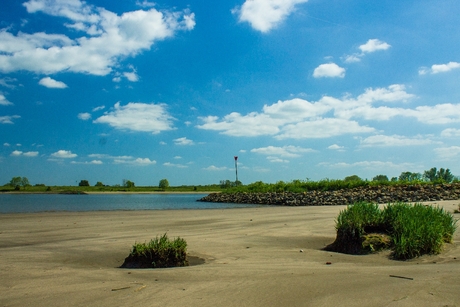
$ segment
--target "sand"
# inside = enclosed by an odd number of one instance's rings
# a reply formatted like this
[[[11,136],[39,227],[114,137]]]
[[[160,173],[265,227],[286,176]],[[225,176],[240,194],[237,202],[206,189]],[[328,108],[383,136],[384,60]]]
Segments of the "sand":
[[[76,212],[55,212],[24,214],[0,214],[0,306],[229,306],[460,306],[460,234],[456,232],[453,244],[448,244],[441,255],[425,256],[405,262],[390,260],[387,252],[363,256],[346,255],[323,251],[324,246],[333,242],[335,238],[334,220],[343,206],[329,207],[273,207],[213,210]],[[144,242],[166,232],[170,238],[179,236],[186,239],[193,266],[180,268],[136,270],[119,268],[134,242]],[[458,202],[438,202],[452,213]],[[391,275],[409,278],[398,278]]]

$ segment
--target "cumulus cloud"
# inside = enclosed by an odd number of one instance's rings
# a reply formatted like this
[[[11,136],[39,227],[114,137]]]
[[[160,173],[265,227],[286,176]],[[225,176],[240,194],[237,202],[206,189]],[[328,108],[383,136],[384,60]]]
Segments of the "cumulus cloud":
[[[30,34],[21,32],[14,34],[5,29],[0,30],[0,72],[6,73],[23,70],[39,73],[50,74],[64,71],[97,75],[107,75],[117,66],[122,59],[135,56],[145,50],[149,50],[153,44],[166,38],[172,37],[179,31],[193,30],[195,23],[195,15],[187,9],[180,11],[159,11],[153,8],[146,10],[138,10],[124,13],[120,15],[100,7],[96,7],[79,0],[62,1],[38,0],[30,0],[23,4],[30,14],[39,12],[68,20],[63,25],[83,34],[77,38],[73,38],[60,34],[51,34],[40,32]]]
[[[434,107],[428,107],[424,109],[408,109],[374,105],[380,103],[403,103],[415,97],[414,95],[406,92],[404,85],[395,84],[385,88],[368,88],[362,94],[355,98],[349,96],[342,98],[336,98],[329,96],[322,97],[319,101],[313,102],[298,98],[278,102],[271,105],[265,105],[261,112],[252,112],[245,115],[235,112],[228,114],[221,118],[214,116],[203,117],[199,118],[203,123],[196,128],[217,131],[226,135],[252,137],[265,135],[274,137],[278,139],[288,139],[323,138],[347,134],[370,133],[375,132],[375,128],[360,124],[357,119],[384,121],[399,116],[414,117],[421,121],[437,120],[436,116],[444,115],[455,121],[460,121],[460,114],[456,115],[454,111],[460,111],[460,104],[448,109],[436,108],[438,112],[432,113]],[[439,121],[444,121],[445,117],[441,116]]]
[[[77,157],[77,154],[72,153],[71,151],[64,150],[60,150],[56,152],[50,155],[55,158],[66,159],[73,158]]]
[[[328,149],[341,151],[342,149],[343,151],[344,147],[336,144],[335,144],[328,146]]]
[[[21,117],[17,115],[13,115],[11,116],[0,116],[0,124],[13,124],[13,120]]]
[[[279,147],[273,146],[269,146],[267,147],[255,148],[251,150],[251,152],[270,156],[278,156],[288,158],[294,158],[301,157],[303,153],[308,153],[315,152],[315,150],[311,149],[294,146],[287,146]]]
[[[173,140],[175,145],[194,145],[194,142],[192,140],[188,139],[185,137],[180,137],[182,138],[178,138]]]
[[[24,151],[23,156],[28,157],[34,157],[38,156],[39,152],[35,151],[31,151],[29,152],[25,152]]]
[[[148,158],[137,158],[135,159],[114,159],[114,163],[119,164],[129,164],[143,166],[153,165],[157,163],[155,160],[151,160]]]
[[[163,163],[163,165],[169,167],[184,168],[188,168],[188,166],[186,165],[180,164],[176,164],[168,162],[164,162],[166,163]]]
[[[441,73],[448,72],[454,69],[460,68],[460,63],[456,62],[450,62],[446,64],[435,64],[430,67],[432,68],[423,67],[419,68],[419,74],[422,75],[429,74],[427,73],[436,74]]]
[[[105,109],[105,106],[103,105],[101,106],[99,106],[92,109],[92,112],[95,112]]]
[[[315,78],[328,77],[335,77],[344,78],[345,74],[345,69],[341,67],[334,63],[329,63],[325,64],[322,64],[315,68],[313,75]]]
[[[364,44],[359,46],[359,49],[364,53],[370,53],[381,50],[386,50],[390,48],[392,46],[387,43],[382,41],[381,41],[378,39],[370,39]]]
[[[71,164],[78,164],[95,165],[101,165],[104,163],[100,160],[94,160],[90,161],[81,162],[75,161],[71,161]]]
[[[233,8],[232,12],[238,15],[240,22],[246,22],[250,23],[251,27],[256,30],[265,33],[270,31],[286,19],[295,9],[296,5],[307,2],[309,0],[246,0],[244,4],[240,7]]]
[[[361,52],[352,54],[353,55],[348,55],[344,56],[344,62],[349,63],[351,63],[360,62],[362,58],[363,57],[368,53],[372,53],[377,51],[386,50],[390,48],[392,46],[387,43],[382,41],[378,39],[369,39],[366,43],[359,46],[358,48],[359,48]]]
[[[89,113],[79,113],[78,116],[79,119],[84,120],[89,120],[91,118],[91,114]]]
[[[0,93],[0,105],[6,106],[10,105],[14,105],[9,101],[8,101],[4,95]]]
[[[68,87],[64,82],[58,81],[53,79],[49,77],[43,77],[39,82],[39,84],[48,88],[54,88],[63,89]]]
[[[157,134],[161,132],[175,129],[172,122],[175,119],[166,111],[166,105],[162,104],[157,104],[137,103],[131,102],[122,107],[119,102],[115,104],[113,110],[104,113],[104,115],[93,121],[94,123],[107,124],[117,129],[145,132],[150,132],[154,134]]]
[[[422,136],[409,137],[398,135],[386,136],[388,135],[376,135],[365,138],[361,142],[361,147],[380,147],[403,146],[413,146],[428,145],[434,143],[433,141],[426,137]]]
[[[0,86],[2,86],[11,89],[15,89],[17,85],[11,84],[18,81],[16,78],[6,77],[0,79]]]
[[[451,147],[447,147],[435,148],[434,151],[440,159],[445,160],[453,160],[457,161],[460,156],[460,146],[449,146]]]
[[[229,169],[226,167],[217,167],[213,165],[210,166],[202,169],[209,171],[223,171]]]
[[[23,152],[22,151],[14,150],[11,154],[11,156],[21,156]]]
[[[357,161],[359,162],[349,163],[342,162],[338,163],[331,163],[323,162],[318,165],[330,168],[351,168],[355,170],[358,169],[363,169],[375,171],[379,171],[386,172],[389,170],[394,170],[399,171],[402,169],[413,169],[415,168],[414,164],[410,163],[396,163],[388,161]]]
[[[441,132],[441,137],[460,137],[460,129],[450,128],[446,129]]]

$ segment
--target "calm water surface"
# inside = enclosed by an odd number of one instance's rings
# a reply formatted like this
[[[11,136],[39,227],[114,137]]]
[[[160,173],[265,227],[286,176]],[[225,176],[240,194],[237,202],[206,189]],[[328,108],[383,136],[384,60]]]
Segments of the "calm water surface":
[[[197,202],[197,200],[208,194],[114,194],[72,195],[50,194],[2,194],[0,197],[0,213],[17,213],[34,212],[57,211],[90,211],[113,210],[157,210],[164,209],[168,210],[187,209],[216,209],[231,208],[254,207],[254,205],[223,203],[215,203]]]

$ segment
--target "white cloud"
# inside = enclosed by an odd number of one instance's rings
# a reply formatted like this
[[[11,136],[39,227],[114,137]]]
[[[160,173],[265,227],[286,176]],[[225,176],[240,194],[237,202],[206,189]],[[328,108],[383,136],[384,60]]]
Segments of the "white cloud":
[[[92,109],[92,112],[96,112],[104,109],[106,107],[103,105],[101,106],[99,106]]]
[[[182,138],[178,138],[173,140],[176,146],[177,145],[194,145],[194,142],[193,141],[188,139],[185,137],[180,137]]]
[[[388,104],[405,103],[416,96],[406,92],[404,85],[396,84],[385,88],[369,88],[356,98],[349,96],[338,98],[327,96],[322,97],[319,101],[313,102],[298,98],[278,102],[271,105],[265,105],[260,112],[251,112],[245,115],[235,112],[228,114],[221,118],[216,116],[200,117],[202,124],[195,127],[200,129],[218,131],[222,134],[233,136],[253,137],[258,136],[272,136],[277,139],[293,139],[324,138],[349,134],[375,133],[375,128],[360,123],[359,120],[374,121],[386,121],[396,117],[407,118],[412,118],[424,124],[445,124],[460,123],[460,104],[440,104],[432,106],[418,106],[414,108],[393,107],[388,105],[380,106],[374,104]]]
[[[226,167],[217,167],[213,165],[210,166],[202,169],[209,171],[223,171],[229,169]]]
[[[246,0],[244,4],[240,7],[236,7],[232,12],[238,14],[240,22],[248,22],[251,24],[252,28],[261,32],[268,32],[279,24],[294,11],[296,5],[307,2],[309,0]]]
[[[382,171],[382,172],[390,170],[396,170],[398,171],[402,169],[414,169],[414,164],[410,163],[400,163],[400,164],[392,162],[384,161],[358,161],[360,162],[350,163],[341,162],[339,163],[320,163],[319,166],[324,166],[330,168],[350,168],[355,169],[359,168],[364,169],[376,171]]]
[[[138,158],[134,159],[114,159],[114,163],[119,164],[131,164],[135,165],[144,166],[153,165],[157,163],[155,160],[151,160],[148,158]]]
[[[278,156],[288,158],[294,158],[301,157],[303,153],[307,153],[316,152],[312,149],[302,148],[301,147],[293,146],[286,146],[282,147],[268,146],[269,147],[256,148],[252,149],[251,152],[271,156]]]
[[[328,77],[335,77],[344,78],[345,76],[345,69],[341,67],[334,63],[328,63],[326,64],[322,64],[315,68],[313,75],[315,78]]]
[[[103,8],[93,6],[79,0],[54,1],[44,0],[30,0],[23,4],[30,14],[40,12],[53,16],[66,18],[69,22],[63,24],[77,32],[83,32],[81,36],[74,39],[60,34],[49,34],[42,32],[29,34],[20,32],[15,35],[6,29],[0,30],[0,72],[6,73],[23,70],[39,73],[50,74],[63,71],[99,75],[108,75],[124,58],[135,56],[144,50],[149,50],[154,43],[169,37],[173,37],[178,31],[189,30],[193,29],[195,25],[195,16],[187,10],[175,12],[171,11],[151,9],[126,12],[120,16]]]
[[[351,55],[347,55],[342,58],[345,63],[353,63],[360,62],[363,56],[364,57],[367,53],[371,53],[382,50],[386,50],[390,48],[392,46],[387,43],[376,39],[369,39],[366,43],[359,46],[359,49],[362,51],[359,53],[355,53]]]
[[[77,154],[72,153],[71,151],[64,150],[60,150],[50,155],[55,158],[60,158],[64,159],[73,158],[77,157]]]
[[[79,113],[78,116],[79,119],[84,120],[89,120],[91,118],[91,114],[89,113]]]
[[[11,145],[9,143],[5,142],[3,145],[7,147],[10,147]]]
[[[16,119],[21,117],[17,115],[13,115],[11,116],[0,116],[0,124],[13,124],[13,119]]]
[[[39,152],[35,151],[31,151],[29,152],[25,152],[24,151],[23,156],[28,157],[34,157],[38,156]]]
[[[317,103],[298,98],[278,102],[271,105],[264,105],[262,112],[252,112],[246,115],[234,112],[227,115],[222,118],[211,116],[199,118],[204,124],[196,126],[201,129],[219,131],[223,134],[234,136],[242,136],[249,137],[253,136],[270,135],[278,139],[292,138],[296,139],[303,138],[322,138],[352,133],[368,133],[375,132],[374,128],[361,125],[356,121],[350,119],[355,118],[360,118],[368,120],[387,120],[395,116],[421,116],[419,111],[410,112],[406,109],[385,107],[373,107],[374,103],[399,102],[405,102],[416,96],[406,92],[404,85],[395,84],[386,88],[368,89],[356,98],[347,97],[340,99],[324,95]]]
[[[94,165],[100,165],[104,163],[100,160],[93,160],[91,161],[80,162],[76,161],[71,161],[71,164],[84,164],[89,165],[87,164]]]
[[[460,156],[460,146],[453,146],[449,147],[435,148],[434,151],[438,156],[440,159],[445,160],[453,160],[458,161],[458,159]]]
[[[6,99],[6,97],[2,94],[0,92],[0,105],[6,106],[11,105],[13,105],[13,103],[12,103]]]
[[[352,54],[354,55],[349,55],[345,56],[344,62],[347,63],[353,63],[360,62],[361,60],[361,55],[359,54]]]
[[[359,46],[359,49],[364,53],[370,53],[381,50],[386,50],[390,48],[392,46],[387,43],[381,41],[377,39],[370,39],[364,44]]]
[[[163,165],[169,167],[184,168],[188,168],[188,166],[187,165],[179,164],[174,164],[169,162],[165,162],[164,164],[163,162]]]
[[[22,151],[14,150],[11,154],[11,156],[20,156],[24,153]]]
[[[432,68],[423,67],[419,68],[419,73],[420,75],[424,75],[428,73],[435,74],[447,72],[451,71],[451,70],[460,68],[460,63],[456,62],[450,62],[446,64],[435,64],[430,67]]]
[[[441,137],[460,137],[460,129],[450,128],[446,129],[441,132]]]
[[[336,144],[335,144],[328,146],[328,149],[341,151],[342,149],[343,151],[344,147]]]
[[[48,88],[54,88],[63,89],[68,87],[64,82],[58,81],[53,79],[49,77],[43,77],[39,82],[39,84]]]
[[[182,159],[182,157],[180,156],[175,156],[174,159]]]
[[[361,142],[361,147],[380,147],[403,146],[416,146],[433,144],[433,141],[426,137],[422,136],[409,137],[398,135],[387,136],[385,135],[376,135],[365,138]]]
[[[267,159],[269,162],[274,163],[289,163],[289,160],[285,160],[278,157],[268,156]]]
[[[157,134],[163,131],[174,130],[172,122],[174,118],[170,116],[166,109],[166,105],[162,104],[157,104],[137,103],[131,102],[124,106],[120,106],[120,103],[116,103],[113,110],[109,112],[105,112],[103,115],[92,122],[97,123],[108,124],[117,129],[146,132],[150,132],[154,134]]]
[[[10,83],[17,82],[18,80],[16,78],[6,77],[0,79],[0,86],[2,86],[11,89],[15,89],[16,87],[16,85]]]

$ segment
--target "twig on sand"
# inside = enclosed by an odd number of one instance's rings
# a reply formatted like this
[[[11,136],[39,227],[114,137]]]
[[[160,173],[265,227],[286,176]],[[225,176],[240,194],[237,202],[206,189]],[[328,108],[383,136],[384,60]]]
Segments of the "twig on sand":
[[[131,288],[130,286],[126,286],[128,287],[116,288],[112,289],[111,291],[116,291],[123,290]]]
[[[402,279],[413,280],[413,278],[401,276],[395,275],[388,275],[391,277],[398,278]]]

